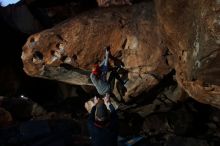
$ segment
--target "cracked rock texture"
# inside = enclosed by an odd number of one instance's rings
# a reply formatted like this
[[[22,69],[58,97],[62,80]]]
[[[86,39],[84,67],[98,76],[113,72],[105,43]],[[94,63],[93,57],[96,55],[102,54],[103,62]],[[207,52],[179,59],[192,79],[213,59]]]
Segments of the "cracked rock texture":
[[[168,58],[170,65],[174,67],[176,71],[176,78],[180,86],[192,97],[198,101],[215,106],[220,108],[220,58],[220,54],[219,53],[220,49],[220,45],[219,41],[220,37],[220,10],[220,0],[194,0],[196,1],[185,0],[175,1],[163,0],[156,1],[156,8],[158,19],[160,26],[161,34],[163,35],[166,46],[169,48],[170,53]]]
[[[124,69],[128,71],[125,77],[129,79],[126,84],[127,91],[123,97],[126,101],[148,90],[158,84],[160,79],[170,71],[164,56],[166,50],[161,42],[159,28],[156,19],[156,14],[154,10],[154,5],[151,1],[147,3],[140,3],[132,6],[128,6],[102,9],[91,11],[80,15],[66,21],[52,28],[33,35],[29,37],[26,43],[23,47],[22,59],[24,64],[24,71],[31,76],[53,79],[72,84],[83,85],[91,85],[89,78],[89,74],[93,64],[97,61],[101,61],[104,56],[103,46],[110,46],[112,55],[124,63]]]
[[[102,7],[107,7],[111,5],[129,5],[133,4],[129,1],[131,0],[96,0],[99,6]]]
[[[92,85],[88,77],[93,63],[103,60],[104,52],[102,48],[109,45],[111,48],[112,55],[122,61],[127,74],[122,76],[129,81],[126,83],[127,91],[122,98],[126,101],[138,96],[143,93],[147,92],[158,84],[163,77],[169,73],[171,69],[175,69],[176,73],[175,77],[180,87],[184,89],[190,96],[198,101],[220,108],[220,81],[219,74],[220,70],[219,51],[219,14],[220,4],[219,0],[196,0],[192,1],[188,0],[173,1],[165,0],[157,0],[138,3],[128,6],[101,8],[97,10],[92,10],[65,21],[52,28],[30,36],[23,48],[22,58],[25,72],[30,76],[46,78],[79,85]]]

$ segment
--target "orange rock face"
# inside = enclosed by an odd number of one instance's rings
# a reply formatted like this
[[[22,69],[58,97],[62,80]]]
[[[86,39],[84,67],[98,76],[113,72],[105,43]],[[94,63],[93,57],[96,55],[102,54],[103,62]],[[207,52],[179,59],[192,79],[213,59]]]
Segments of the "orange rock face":
[[[158,20],[160,23],[161,34],[163,34],[164,40],[171,53],[170,58],[170,62],[176,70],[176,76],[177,80],[181,87],[185,89],[193,98],[201,102],[215,106],[220,108],[220,39],[220,10],[220,0],[182,0],[178,1],[162,0],[156,0],[156,9],[158,16]]]
[[[107,7],[111,5],[129,5],[133,4],[129,1],[131,0],[96,0],[99,6],[102,7]]]
[[[28,75],[62,81],[67,83],[81,85],[91,85],[89,78],[89,74],[93,64],[98,61],[102,60],[104,56],[103,48],[106,46],[110,46],[112,55],[124,63],[124,69],[128,72],[126,76],[128,82],[126,83],[127,91],[123,97],[127,101],[143,92],[148,90],[158,84],[159,80],[157,77],[161,78],[171,70],[166,63],[166,59],[164,56],[166,50],[163,45],[156,17],[155,7],[152,2],[146,2],[133,5],[114,8],[109,8],[91,11],[88,12],[68,20],[52,28],[30,36],[23,48],[22,58],[24,66],[24,70]]]
[[[155,3],[151,2],[140,3],[130,6],[126,6],[114,8],[108,8],[90,11],[68,20],[52,28],[29,37],[23,48],[22,58],[25,72],[31,76],[39,77],[61,81],[72,84],[83,85],[91,85],[88,75],[89,75],[93,63],[103,60],[104,54],[103,48],[110,45],[112,55],[120,60],[124,63],[124,68],[128,73],[124,76],[129,81],[126,83],[127,91],[123,96],[125,102],[147,91],[158,84],[160,78],[167,74],[173,67],[176,71],[176,78],[179,85],[192,97],[198,101],[220,108],[220,61],[219,57],[220,43],[220,21],[219,16],[220,4],[219,0],[182,0],[178,1],[162,0],[156,0]],[[120,95],[113,91],[117,96]]]

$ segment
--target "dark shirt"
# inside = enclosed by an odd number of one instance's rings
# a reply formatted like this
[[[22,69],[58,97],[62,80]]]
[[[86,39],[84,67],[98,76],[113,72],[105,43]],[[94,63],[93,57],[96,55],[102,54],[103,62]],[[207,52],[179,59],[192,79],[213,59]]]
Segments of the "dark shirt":
[[[111,103],[109,107],[111,112],[110,119],[109,121],[102,125],[97,124],[95,121],[95,112],[96,108],[95,105],[92,109],[90,114],[89,115],[88,124],[88,128],[90,135],[92,139],[92,146],[117,146],[118,128],[118,119],[116,111]]]

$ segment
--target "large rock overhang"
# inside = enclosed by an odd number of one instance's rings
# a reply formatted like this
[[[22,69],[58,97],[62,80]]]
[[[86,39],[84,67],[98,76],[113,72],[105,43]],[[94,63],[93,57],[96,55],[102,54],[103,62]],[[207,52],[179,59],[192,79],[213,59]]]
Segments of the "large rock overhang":
[[[159,83],[159,80],[171,70],[167,64],[164,55],[167,50],[163,45],[160,35],[159,28],[156,19],[156,15],[154,3],[151,1],[128,6],[101,8],[98,10],[93,10],[72,18],[52,28],[30,36],[23,48],[22,58],[24,66],[24,70],[29,76],[39,77],[56,80],[72,84],[83,85],[91,85],[89,78],[89,74],[92,66],[94,63],[103,59],[104,55],[103,47],[109,45],[111,48],[111,53],[124,63],[124,69],[128,71],[127,78],[128,78],[127,87],[127,91],[123,98],[127,101],[131,98],[136,97],[143,92],[146,92]]]

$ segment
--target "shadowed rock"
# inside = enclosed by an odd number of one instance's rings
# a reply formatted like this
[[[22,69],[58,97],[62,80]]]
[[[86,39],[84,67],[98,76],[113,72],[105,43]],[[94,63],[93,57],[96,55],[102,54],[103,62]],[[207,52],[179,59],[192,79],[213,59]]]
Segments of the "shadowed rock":
[[[123,98],[127,101],[131,98],[136,97],[141,93],[148,90],[158,84],[160,78],[167,74],[170,70],[165,60],[164,55],[166,51],[161,42],[159,28],[155,17],[154,4],[151,2],[147,2],[125,7],[109,8],[91,11],[68,20],[52,28],[30,36],[23,48],[22,58],[24,66],[24,71],[30,76],[46,78],[61,81],[72,84],[83,85],[91,85],[89,78],[90,71],[94,62],[101,61],[104,57],[103,47],[110,45],[112,55],[123,62],[124,66],[124,69],[128,71],[127,76],[128,80],[126,84],[127,90]]]
[[[80,85],[91,85],[88,76],[90,72],[92,64],[103,59],[104,54],[102,48],[110,44],[112,54],[123,62],[124,68],[129,73],[125,76],[129,81],[126,83],[127,91],[122,97],[127,101],[143,92],[147,92],[153,87],[158,84],[159,80],[171,70],[167,64],[176,69],[176,78],[179,85],[191,96],[198,101],[220,107],[220,86],[219,42],[219,17],[218,17],[220,5],[219,1],[212,0],[192,1],[187,0],[177,1],[160,0],[155,2],[156,6],[151,2],[141,3],[128,6],[101,9],[88,12],[71,19],[60,24],[55,27],[34,35],[30,36],[23,48],[23,52],[22,56],[25,72],[32,76],[54,79],[68,83]]]
[[[161,34],[163,35],[165,44],[169,49],[170,53],[168,56],[168,60],[169,64],[175,68],[176,72],[176,78],[180,86],[192,97],[198,101],[220,108],[220,52],[220,21],[219,17],[220,11],[220,4],[219,0],[197,0],[193,1],[189,0],[174,1],[164,0],[155,0],[156,5],[158,20],[160,23]]]

